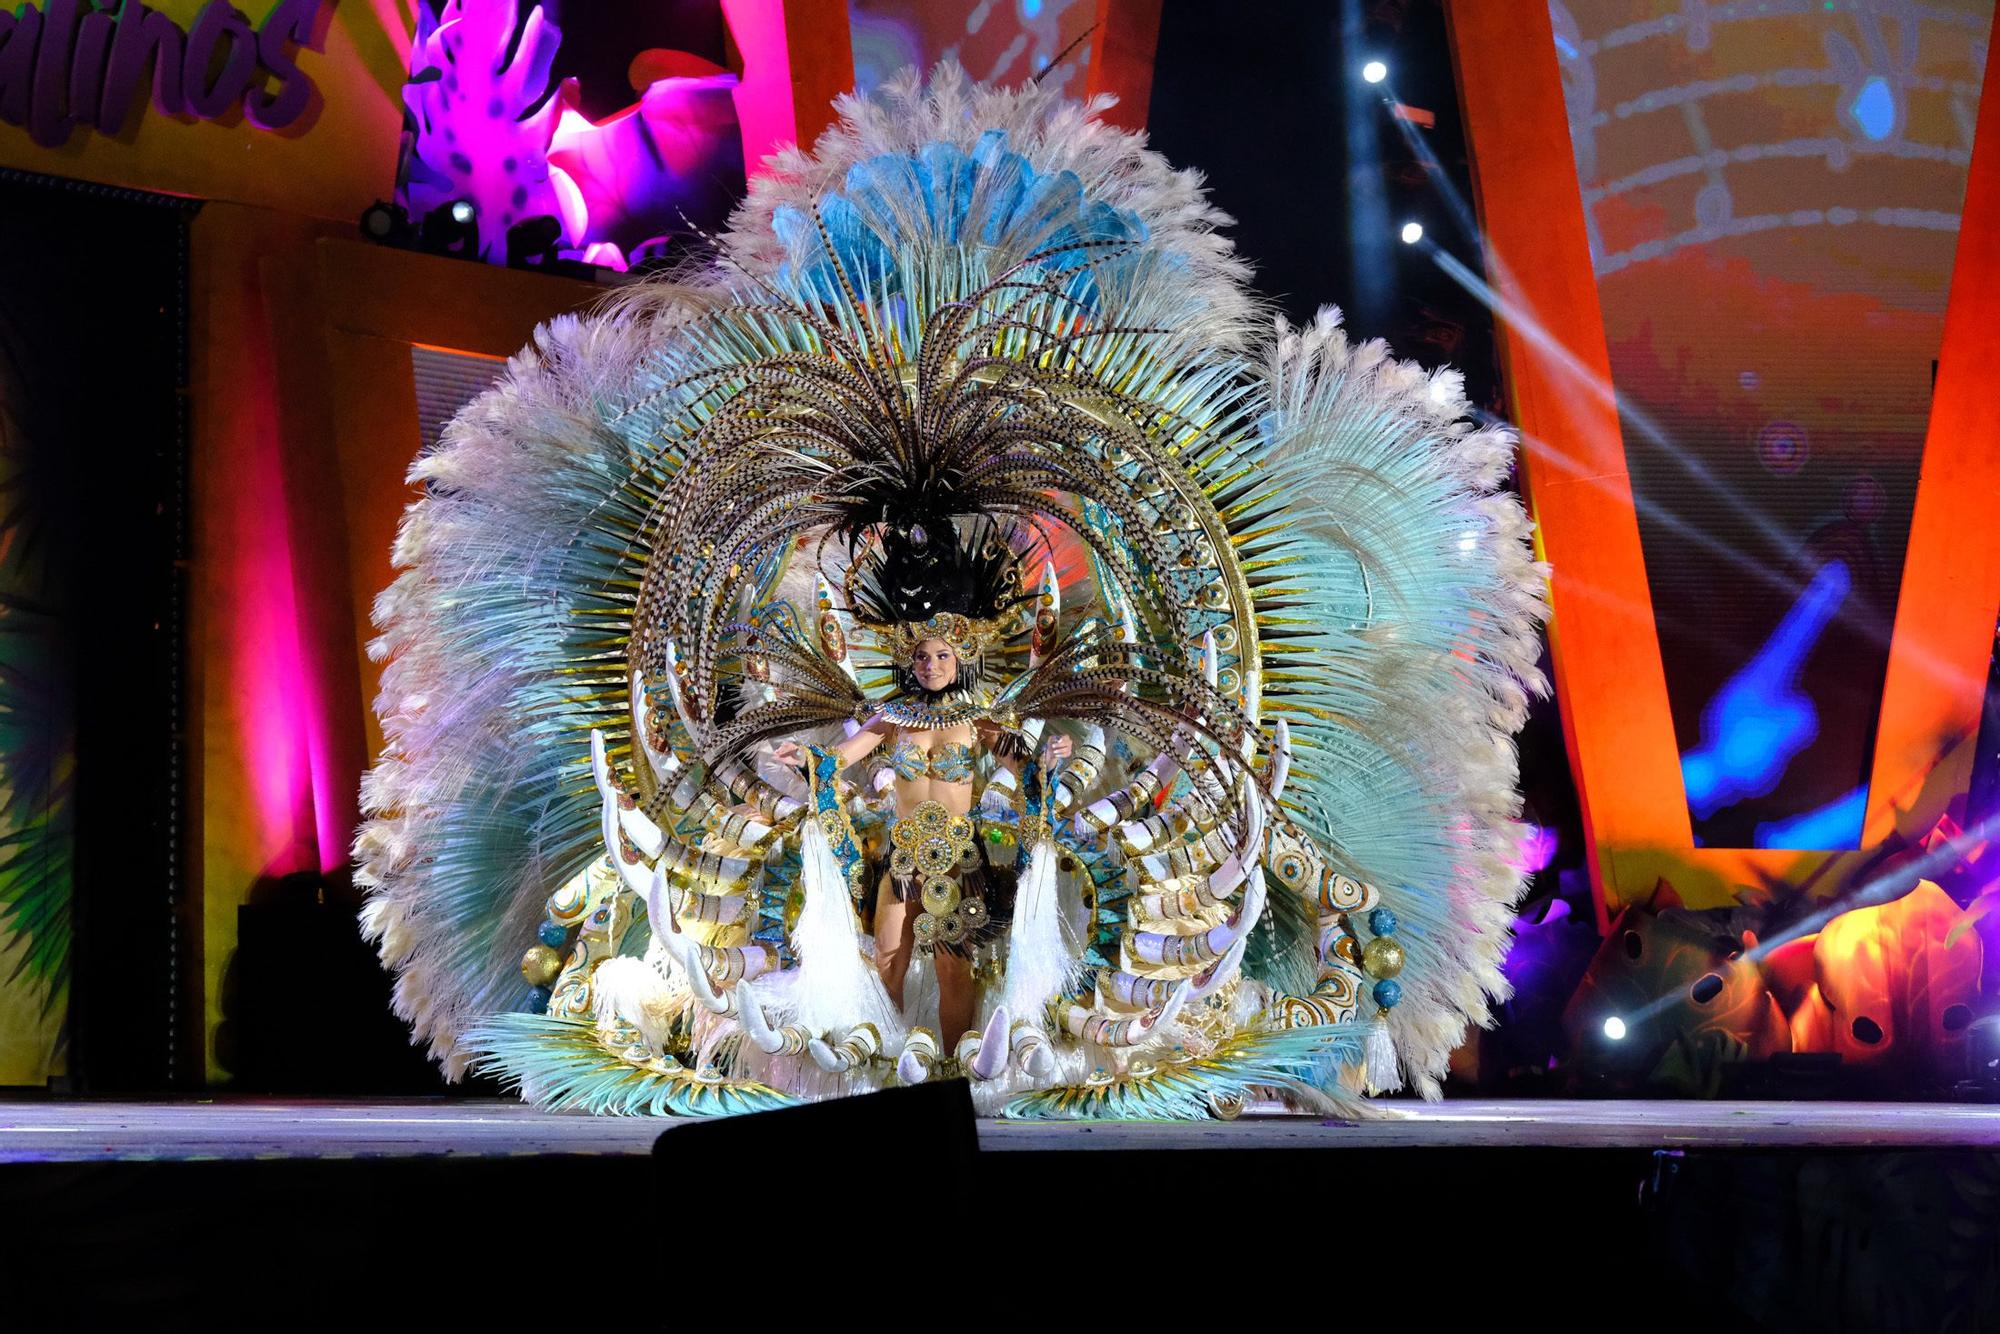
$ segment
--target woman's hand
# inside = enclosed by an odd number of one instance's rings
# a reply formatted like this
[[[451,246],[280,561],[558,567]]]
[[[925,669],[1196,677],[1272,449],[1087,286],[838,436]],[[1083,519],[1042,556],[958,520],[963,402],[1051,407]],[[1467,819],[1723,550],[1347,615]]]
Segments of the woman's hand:
[[[804,768],[806,753],[804,747],[794,741],[785,741],[778,744],[773,748],[772,757],[779,764],[797,768]]]
[[[1044,770],[1052,769],[1056,764],[1070,757],[1073,752],[1073,742],[1068,736],[1058,735],[1053,737],[1045,744],[1040,763]]]

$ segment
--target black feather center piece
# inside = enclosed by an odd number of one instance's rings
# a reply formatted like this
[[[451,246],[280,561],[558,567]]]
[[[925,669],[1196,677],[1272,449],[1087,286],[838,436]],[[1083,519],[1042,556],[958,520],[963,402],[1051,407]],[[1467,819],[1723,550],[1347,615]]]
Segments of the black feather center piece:
[[[851,590],[852,610],[861,621],[881,626],[922,622],[939,615],[959,615],[975,621],[994,620],[1030,600],[1020,585],[1016,530],[979,515],[961,524],[948,517],[889,522],[877,527],[873,544],[859,562],[859,574]]]

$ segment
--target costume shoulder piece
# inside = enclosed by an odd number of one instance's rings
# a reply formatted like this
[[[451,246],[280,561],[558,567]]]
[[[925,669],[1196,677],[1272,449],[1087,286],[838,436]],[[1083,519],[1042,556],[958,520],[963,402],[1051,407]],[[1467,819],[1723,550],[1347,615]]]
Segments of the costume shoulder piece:
[[[396,1007],[451,1075],[487,1069],[545,1105],[625,1113],[724,1114],[910,1082],[957,1061],[986,1111],[1015,1116],[1212,1116],[1264,1097],[1315,1108],[1408,1081],[1432,1095],[1467,1024],[1485,1022],[1518,891],[1514,733],[1536,679],[1543,580],[1507,477],[1512,436],[1469,423],[1459,381],[1350,342],[1330,309],[1303,330],[1263,322],[1199,181],[1050,91],[983,89],[950,66],[841,107],[838,125],[758,181],[700,274],[632,288],[594,316],[553,321],[412,467],[426,494],[407,513],[395,552],[400,575],[377,603],[385,749],[364,788],[365,929],[397,976]],[[976,1020],[965,1034],[937,1034],[938,1000],[921,967],[898,1005],[870,965],[866,922],[891,855],[922,861],[892,783],[841,775],[843,740],[876,715],[910,729],[970,722],[1004,764],[919,761],[972,795],[935,816],[950,859],[979,859],[1005,912],[980,936]],[[945,659],[959,674],[945,694],[926,694],[912,672]]]

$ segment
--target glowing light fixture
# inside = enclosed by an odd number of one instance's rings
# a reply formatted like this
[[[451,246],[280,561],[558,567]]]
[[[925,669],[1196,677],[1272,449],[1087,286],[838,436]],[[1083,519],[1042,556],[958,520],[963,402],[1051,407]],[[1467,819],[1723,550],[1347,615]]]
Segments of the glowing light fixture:
[[[1406,244],[1415,244],[1424,236],[1424,228],[1418,223],[1413,221],[1404,223],[1400,232],[1401,240]]]
[[[462,226],[470,224],[476,215],[475,205],[471,201],[462,199],[452,203],[450,207],[451,216],[454,222]]]
[[[1603,1028],[1604,1033],[1607,1038],[1614,1041],[1622,1040],[1626,1036],[1627,1030],[1625,1022],[1619,1016],[1611,1016],[1604,1021]]]
[[[1385,63],[1379,60],[1370,60],[1364,64],[1361,70],[1361,75],[1365,82],[1372,84],[1380,84],[1387,78],[1388,69]]]

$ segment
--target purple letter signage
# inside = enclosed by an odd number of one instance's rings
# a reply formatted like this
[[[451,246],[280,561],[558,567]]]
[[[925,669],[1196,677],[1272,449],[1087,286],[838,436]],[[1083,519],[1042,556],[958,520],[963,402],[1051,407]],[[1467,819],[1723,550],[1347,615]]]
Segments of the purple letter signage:
[[[152,102],[161,113],[212,120],[224,118],[239,106],[251,125],[276,130],[294,122],[310,103],[314,86],[295,61],[295,48],[310,46],[329,0],[279,0],[258,29],[227,0],[210,0],[188,28],[134,0],[45,0],[0,13],[0,121],[27,128],[38,145],[59,147],[79,122],[116,134],[150,74]]]

